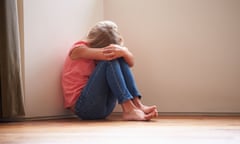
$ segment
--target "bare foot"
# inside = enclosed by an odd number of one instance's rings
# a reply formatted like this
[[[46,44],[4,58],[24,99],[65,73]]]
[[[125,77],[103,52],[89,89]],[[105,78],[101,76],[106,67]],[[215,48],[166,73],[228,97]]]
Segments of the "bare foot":
[[[136,107],[142,110],[145,114],[149,114],[149,113],[153,112],[157,113],[157,107],[155,105],[151,106],[147,106],[141,103],[140,99],[137,97],[133,99],[133,102]]]
[[[123,120],[128,120],[143,121],[150,120],[155,117],[157,116],[157,111],[156,106],[146,106],[141,104],[140,100],[135,100],[136,101],[138,105],[136,105],[134,104],[134,100],[126,100],[128,101],[126,101],[121,104],[123,111]]]
[[[151,120],[153,118],[158,116],[157,110],[155,110],[151,112],[147,114],[146,114],[145,118],[149,120]]]
[[[132,111],[128,112],[123,112],[123,120],[134,121],[146,121],[151,120],[154,116],[155,118],[155,114],[154,112],[147,114],[145,114],[142,110],[138,109],[133,109]]]
[[[155,105],[151,106],[147,106],[142,104],[139,108],[145,113],[147,114],[152,112],[156,110],[157,108]]]

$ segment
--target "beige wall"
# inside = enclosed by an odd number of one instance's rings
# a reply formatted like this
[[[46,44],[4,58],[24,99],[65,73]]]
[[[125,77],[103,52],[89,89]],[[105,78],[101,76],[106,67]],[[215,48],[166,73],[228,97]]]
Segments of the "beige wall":
[[[89,26],[102,19],[103,19],[103,0],[28,0],[23,0],[24,36],[24,42],[25,86],[25,99],[26,117],[32,117],[53,116],[67,114],[63,107],[63,98],[60,84],[60,76],[64,60],[71,45],[85,34]]]
[[[240,1],[236,0],[121,0],[70,0],[66,1],[52,0],[23,0],[23,15],[22,15],[24,26],[22,29],[24,32],[24,54],[25,106],[28,117],[51,116],[67,114],[63,107],[63,103],[62,94],[60,86],[60,74],[63,63],[69,47],[74,42],[84,35],[87,29],[98,20],[106,19],[110,19],[117,22],[121,31],[125,38],[125,43],[134,54],[137,63],[133,69],[138,86],[144,97],[143,100],[146,104],[157,104],[160,112],[240,112],[240,5]],[[114,111],[120,111],[119,107]]]
[[[157,104],[160,112],[240,112],[240,0],[104,0],[104,18],[113,20],[118,23],[120,30],[125,38],[125,43],[135,55],[136,65],[133,70],[139,87],[144,97],[143,100],[146,104]]]

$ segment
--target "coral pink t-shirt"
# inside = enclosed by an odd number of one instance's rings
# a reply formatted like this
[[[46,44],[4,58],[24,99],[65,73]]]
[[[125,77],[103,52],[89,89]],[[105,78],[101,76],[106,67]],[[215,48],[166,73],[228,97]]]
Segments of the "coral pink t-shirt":
[[[71,108],[75,103],[79,97],[89,78],[95,67],[95,63],[94,60],[86,59],[80,59],[72,60],[69,55],[71,53],[69,53],[65,61],[65,62],[62,74],[62,85],[64,96],[64,107],[67,108]],[[82,41],[78,41],[72,46],[71,50],[75,47],[77,47],[81,45],[82,44],[88,45],[86,42]]]

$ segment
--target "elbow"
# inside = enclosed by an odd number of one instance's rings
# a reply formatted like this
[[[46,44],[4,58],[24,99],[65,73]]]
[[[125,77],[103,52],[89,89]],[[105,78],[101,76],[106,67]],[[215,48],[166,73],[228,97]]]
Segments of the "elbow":
[[[134,63],[128,64],[130,66],[128,67],[133,67],[134,65]]]
[[[133,67],[134,65],[134,61],[133,56],[132,58],[127,60],[127,62],[129,66],[129,67]]]
[[[134,62],[132,61],[130,62],[128,62],[129,67],[133,67],[134,66]]]

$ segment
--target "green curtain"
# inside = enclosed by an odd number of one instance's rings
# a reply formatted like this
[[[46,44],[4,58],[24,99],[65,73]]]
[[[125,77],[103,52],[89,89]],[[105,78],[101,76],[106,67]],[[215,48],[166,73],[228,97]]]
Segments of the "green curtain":
[[[18,17],[17,0],[1,0],[0,3],[0,60],[0,88],[1,86],[0,95],[0,120],[7,119],[11,119],[16,118],[25,114],[24,110],[23,97],[22,81],[21,72],[21,57],[19,29]]]

